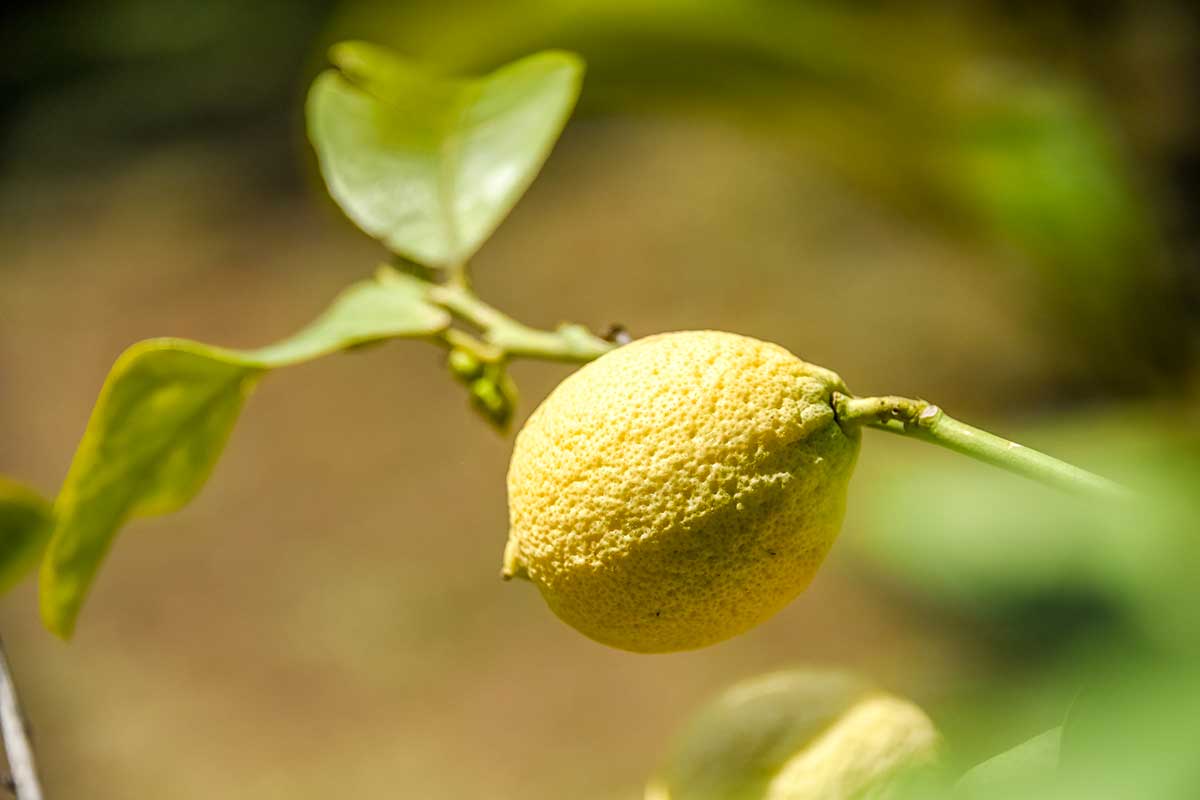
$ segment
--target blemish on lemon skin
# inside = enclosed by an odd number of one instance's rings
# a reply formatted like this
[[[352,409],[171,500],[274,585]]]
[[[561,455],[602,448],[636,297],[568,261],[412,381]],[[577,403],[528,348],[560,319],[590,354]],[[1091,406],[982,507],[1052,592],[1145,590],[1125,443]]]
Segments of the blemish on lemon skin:
[[[566,379],[536,410],[518,436],[509,472],[510,550],[521,554],[530,576],[556,614],[588,636],[615,647],[644,653],[697,648],[736,635],[775,613],[806,587],[840,528],[847,482],[857,454],[858,437],[845,434],[835,421],[828,397],[845,388],[834,373],[805,363],[779,346],[733,334],[707,331],[664,334],[637,341],[609,353]],[[673,612],[651,617],[649,611],[665,608]]]

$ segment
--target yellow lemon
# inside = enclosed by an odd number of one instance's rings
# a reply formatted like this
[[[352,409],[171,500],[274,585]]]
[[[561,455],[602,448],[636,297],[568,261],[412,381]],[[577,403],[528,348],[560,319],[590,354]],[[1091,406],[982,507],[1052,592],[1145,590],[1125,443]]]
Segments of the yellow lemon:
[[[504,576],[529,578],[559,617],[589,637],[613,647],[640,652],[667,652],[702,647],[735,636],[772,616],[806,588],[837,535],[844,513],[846,489],[860,445],[857,429],[843,430],[836,421],[830,395],[847,390],[836,373],[807,363],[777,345],[725,332],[693,331],[648,336],[606,354],[565,379],[533,413],[517,437],[508,475],[510,531],[504,559]]]
[[[914,792],[919,788],[934,788],[942,779],[937,767],[941,738],[927,715],[911,702],[876,689],[855,676],[837,672],[792,670],[756,677],[733,686],[702,708],[681,731],[659,771],[646,787],[645,800],[858,800],[872,798],[942,796],[935,792]]]

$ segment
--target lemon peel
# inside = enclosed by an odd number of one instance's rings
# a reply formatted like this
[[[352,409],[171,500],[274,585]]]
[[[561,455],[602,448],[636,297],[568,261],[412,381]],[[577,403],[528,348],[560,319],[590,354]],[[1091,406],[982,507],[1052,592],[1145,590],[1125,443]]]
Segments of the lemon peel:
[[[604,355],[565,379],[530,416],[517,438],[508,474],[510,529],[502,574],[533,581],[554,613],[587,636],[611,646],[637,652],[666,652],[698,648],[736,636],[772,616],[808,586],[838,533],[844,513],[846,488],[860,447],[857,426],[843,430],[835,418],[831,396],[847,390],[836,373],[805,362],[778,345],[723,331],[684,331],[642,338]]]

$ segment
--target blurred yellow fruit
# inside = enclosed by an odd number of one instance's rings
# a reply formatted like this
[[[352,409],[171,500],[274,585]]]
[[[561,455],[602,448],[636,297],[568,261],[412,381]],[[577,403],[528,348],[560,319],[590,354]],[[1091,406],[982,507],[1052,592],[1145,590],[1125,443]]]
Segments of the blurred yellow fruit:
[[[647,785],[645,800],[862,800],[926,794],[903,794],[921,788],[931,789],[940,778],[936,771],[940,735],[924,712],[909,701],[881,692],[855,677],[836,672],[796,670],[765,675],[735,685],[699,711],[685,727],[655,778]]]
[[[847,391],[836,373],[804,362],[777,345],[730,333],[699,331],[662,334],[635,341],[601,357],[565,379],[531,416],[518,436],[508,475],[510,529],[503,574],[531,579],[556,615],[589,637],[614,647],[640,652],[667,652],[702,647],[732,637],[771,617],[807,587],[837,535],[844,513],[846,488],[858,453],[859,433],[839,427],[830,403],[833,391]]]

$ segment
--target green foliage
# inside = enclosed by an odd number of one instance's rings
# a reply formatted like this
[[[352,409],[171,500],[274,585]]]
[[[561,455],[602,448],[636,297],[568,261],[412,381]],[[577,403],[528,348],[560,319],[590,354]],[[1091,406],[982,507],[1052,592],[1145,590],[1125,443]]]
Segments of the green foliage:
[[[331,194],[354,223],[398,254],[428,266],[450,266],[463,264],[497,227],[532,181],[561,132],[578,95],[583,67],[579,58],[564,52],[545,52],[519,60],[483,78],[454,80],[430,76],[390,51],[357,41],[336,46],[330,58],[339,68],[318,76],[308,100],[309,131]]]
[[[1106,381],[1133,388],[1157,365],[1178,357],[1183,318],[1173,307],[1158,267],[1163,242],[1132,177],[1136,171],[1122,149],[1118,115],[1086,86],[1060,74],[1019,47],[1006,51],[1005,42],[1019,40],[1009,15],[984,7],[955,16],[951,35],[943,13],[909,4],[789,3],[771,0],[648,2],[637,0],[464,0],[454,3],[414,0],[404,3],[347,2],[335,20],[335,31],[347,37],[367,30],[377,39],[450,69],[469,68],[549,45],[571,48],[589,60],[589,90],[583,113],[703,114],[731,121],[796,153],[800,164],[820,163],[910,220],[918,217],[931,227],[1022,256],[988,260],[1028,278],[1049,311],[1039,310],[1038,323],[1050,327],[1058,346],[1074,345],[1078,365]]]
[[[1005,800],[1009,798],[1026,797],[1034,790],[1051,783],[1058,768],[1062,729],[1056,727],[1024,742],[978,765],[966,773],[957,784],[954,797],[958,800]]]
[[[1062,726],[1046,732],[969,770],[960,780],[948,800],[1144,800],[1190,800],[1195,797],[1200,774],[1196,758],[1196,721],[1200,713],[1200,685],[1195,654],[1176,654],[1168,658],[1138,650],[1134,642],[1111,642],[1104,652],[1093,652],[1085,661],[1074,664],[1085,687],[1075,699]],[[912,800],[932,800],[928,795],[914,795]]]
[[[57,521],[40,574],[42,613],[47,627],[62,636],[69,636],[92,580],[120,525],[131,517],[161,515],[180,509],[200,490],[220,454],[246,398],[267,371],[356,346],[395,337],[432,335],[449,325],[449,314],[425,301],[423,283],[385,267],[374,279],[350,286],[315,322],[290,338],[259,350],[237,351],[179,339],[154,339],[136,343],[123,353],[110,371],[55,505]]]
[[[358,282],[345,289],[333,302],[327,311],[307,327],[291,337],[268,347],[243,353],[244,358],[270,368],[286,366],[351,348],[398,337],[428,336],[445,329],[450,323],[449,313],[428,301],[428,284],[386,266],[380,266],[373,279]]]
[[[1110,119],[1078,89],[1043,77],[1038,82],[1005,81],[1000,88],[954,110],[952,143],[930,174],[946,197],[983,235],[1018,249],[1036,271],[1042,302],[1070,318],[1074,330],[1110,363],[1119,365],[1133,384],[1145,380],[1147,363],[1177,357],[1178,343],[1171,334],[1179,323],[1163,290],[1163,276],[1154,262],[1159,243],[1145,205],[1132,188]],[[1146,308],[1155,308],[1154,318],[1146,316]]]
[[[178,339],[152,339],[135,344],[121,355],[108,376],[55,505],[56,522],[41,570],[41,608],[48,629],[69,637],[92,581],[120,526],[129,518],[166,514],[182,508],[201,488],[220,454],[246,398],[269,370],[396,337],[444,337],[454,313],[483,329],[483,339],[470,339],[486,358],[464,366],[474,356],[457,348],[451,355],[451,370],[467,388],[472,405],[494,426],[504,431],[511,419],[518,393],[506,370],[506,356],[523,348],[569,359],[602,353],[609,345],[569,326],[554,334],[526,328],[480,302],[461,284],[450,300],[434,298],[434,284],[384,266],[372,280],[352,285],[313,323],[290,338],[257,350],[234,350]],[[426,74],[385,49],[362,43],[345,43],[331,51],[338,70],[325,71],[313,84],[308,103],[309,131],[331,194],[358,225],[420,268],[450,267],[461,280],[466,262],[511,209],[545,161],[577,98],[583,68],[580,60],[569,53],[547,52],[525,58],[480,79],[449,79]]]
[[[52,517],[51,505],[34,491],[0,475],[0,593],[7,591],[35,565],[44,548],[50,534]]]
[[[1200,712],[1200,665],[1195,652],[1169,657],[1130,650],[1112,654],[1104,663],[1093,666],[1063,725],[1058,781],[1038,798],[1103,798],[1107,800],[1141,800],[1145,798],[1185,800],[1196,797],[1200,779],[1200,763],[1196,758]]]
[[[61,636],[69,635],[88,587],[119,526],[127,517],[168,513],[182,506],[199,490],[219,454],[246,397],[261,374],[262,368],[218,349],[183,340],[159,339],[140,342],[126,350],[112,368],[57,500],[58,523],[42,566],[41,599],[44,623]]]
[[[905,467],[880,479],[863,502],[862,530],[851,542],[857,554],[881,572],[928,599],[959,612],[1016,622],[1019,630],[1033,633],[1033,625],[1054,626],[1056,619],[1045,612],[1059,604],[1094,604],[1167,640],[1198,629],[1185,601],[1192,581],[1186,567],[1200,558],[1200,545],[1192,534],[1200,504],[1194,488],[1200,479],[1200,444],[1186,435],[1178,423],[1167,425],[1144,414],[1126,412],[1077,422],[1074,427],[1025,432],[1019,440],[1046,443],[1048,449],[1068,455],[1072,461],[1086,463],[1136,489],[1142,498],[1115,504],[1101,503],[942,458],[906,458]],[[1025,612],[1040,609],[1031,619]]]
[[[954,797],[966,800],[1025,798],[1032,800],[1116,800],[1193,798],[1200,780],[1195,754],[1200,706],[1200,619],[1196,615],[1195,577],[1200,555],[1196,521],[1200,514],[1200,446],[1184,407],[1109,413],[1021,436],[1098,467],[1138,492],[1126,503],[1099,503],[936,459],[906,461],[903,473],[882,478],[865,501],[867,513],[854,544],[872,566],[898,584],[955,615],[986,621],[1010,643],[1023,641],[1034,670],[1021,670],[988,688],[995,695],[1021,698],[1026,708],[998,707],[992,723],[1030,712],[1040,720],[1059,716],[1070,705],[1061,733],[1060,756],[1053,757],[1051,733],[977,767],[964,778]],[[986,740],[990,722],[977,716],[972,721]],[[973,709],[987,713],[988,701],[971,699]]]

